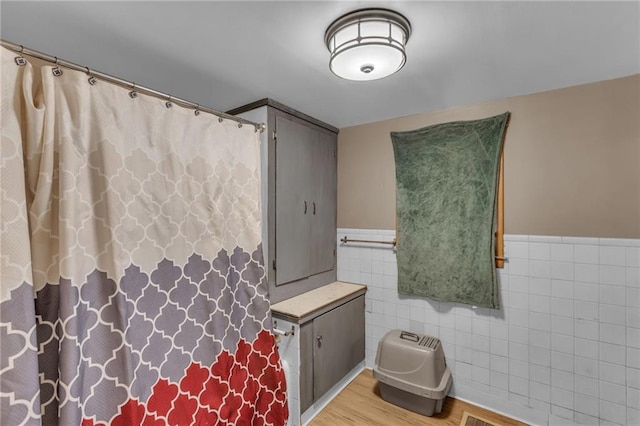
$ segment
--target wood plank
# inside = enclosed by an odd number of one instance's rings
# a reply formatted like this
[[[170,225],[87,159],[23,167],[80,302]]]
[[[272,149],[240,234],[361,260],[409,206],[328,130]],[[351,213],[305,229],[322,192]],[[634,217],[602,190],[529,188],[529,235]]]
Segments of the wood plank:
[[[399,407],[385,401],[381,397],[377,381],[373,376],[371,370],[366,369],[341,392],[320,414],[309,423],[310,426],[361,425],[374,426],[386,426],[390,425],[403,426],[423,425],[450,426],[459,426],[465,411],[482,417],[500,426],[526,426],[526,424],[484,409],[454,398],[446,397],[442,412],[431,417],[424,416]]]
[[[497,221],[495,253],[495,264],[496,268],[504,268],[504,187],[504,145],[506,141],[506,135],[509,125],[511,116],[509,113],[503,134],[502,147],[499,163],[498,190],[497,199],[497,214],[496,221]]]
[[[495,254],[496,257],[495,262],[496,268],[504,268],[504,148],[500,157],[499,172],[497,210],[497,222]]]

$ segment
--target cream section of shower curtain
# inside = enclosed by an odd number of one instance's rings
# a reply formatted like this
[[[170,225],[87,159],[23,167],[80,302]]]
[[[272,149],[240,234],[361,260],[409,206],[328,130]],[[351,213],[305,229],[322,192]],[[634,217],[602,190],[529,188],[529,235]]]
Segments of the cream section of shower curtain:
[[[129,90],[101,81],[92,87],[85,74],[66,69],[56,78],[51,67],[32,60],[25,66],[16,66],[14,53],[2,47],[2,219],[0,311],[0,330],[3,348],[0,358],[0,424],[100,424],[107,423],[140,424],[150,422],[188,424],[200,421],[215,424],[283,424],[287,416],[285,380],[273,339],[261,245],[259,136],[253,127],[175,106],[167,108],[161,99],[144,96],[129,97]]]
[[[18,67],[13,60],[14,55],[2,48],[0,93],[1,97],[0,112],[1,121],[0,170],[0,380],[0,421],[9,424],[36,424],[40,411],[36,329],[29,229],[26,182],[22,136],[42,134],[43,112],[32,103],[37,101],[33,95],[33,72],[25,73],[24,67]],[[28,121],[33,123],[22,130],[21,124]],[[30,106],[25,105],[24,98],[31,100]],[[5,304],[9,299],[13,303]]]

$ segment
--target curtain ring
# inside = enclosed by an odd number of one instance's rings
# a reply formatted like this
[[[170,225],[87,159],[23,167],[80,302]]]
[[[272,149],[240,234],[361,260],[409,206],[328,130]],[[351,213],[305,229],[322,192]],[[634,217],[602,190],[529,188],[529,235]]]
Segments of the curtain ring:
[[[89,67],[85,67],[87,71],[88,76],[88,81],[90,85],[94,86],[97,82],[96,78],[94,77]]]
[[[197,117],[200,113],[200,110],[199,109],[200,105],[198,103],[197,106],[194,112],[194,113]]]
[[[56,65],[52,70],[52,74],[56,77],[58,77],[62,75],[63,73],[62,69],[58,66],[58,61],[59,61],[57,57],[53,57],[55,58],[55,65]]]
[[[168,100],[165,104],[166,108],[171,108],[173,104],[172,105],[171,99],[172,101],[172,97],[170,94]]]
[[[136,86],[135,82],[131,83],[133,84],[132,90],[129,93],[129,95],[132,99],[137,98],[138,94],[136,90]]]
[[[24,51],[24,47],[21,45],[20,44],[21,49],[20,50],[19,55],[14,58],[16,65],[20,66],[24,66],[28,63],[27,62],[25,58],[20,55],[22,55]]]

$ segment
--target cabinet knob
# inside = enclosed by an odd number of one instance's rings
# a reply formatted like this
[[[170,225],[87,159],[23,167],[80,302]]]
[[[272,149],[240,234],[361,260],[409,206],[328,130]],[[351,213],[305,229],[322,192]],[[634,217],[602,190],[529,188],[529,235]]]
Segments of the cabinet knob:
[[[323,337],[324,336],[320,335],[316,337],[316,339],[319,347],[320,346],[321,346],[322,341]]]

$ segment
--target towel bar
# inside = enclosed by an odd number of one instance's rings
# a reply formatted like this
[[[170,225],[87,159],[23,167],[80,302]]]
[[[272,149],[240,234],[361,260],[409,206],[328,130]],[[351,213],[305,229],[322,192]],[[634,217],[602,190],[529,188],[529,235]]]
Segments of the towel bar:
[[[386,241],[368,240],[350,239],[346,236],[339,240],[344,244],[354,242],[366,243],[383,244],[392,245],[394,248],[396,245],[396,238],[391,241]]]
[[[294,326],[291,326],[291,329],[286,331],[278,329],[277,327],[277,323],[274,322],[273,333],[274,334],[277,336],[290,336],[295,334],[295,330]]]
[[[364,240],[354,239],[350,239],[346,236],[345,236],[339,240],[344,244],[349,243],[357,242],[362,243],[367,243],[382,244],[391,245],[395,248],[397,246],[397,242],[395,238],[391,241]],[[495,259],[498,260],[504,261],[508,261],[508,257],[495,256]]]

